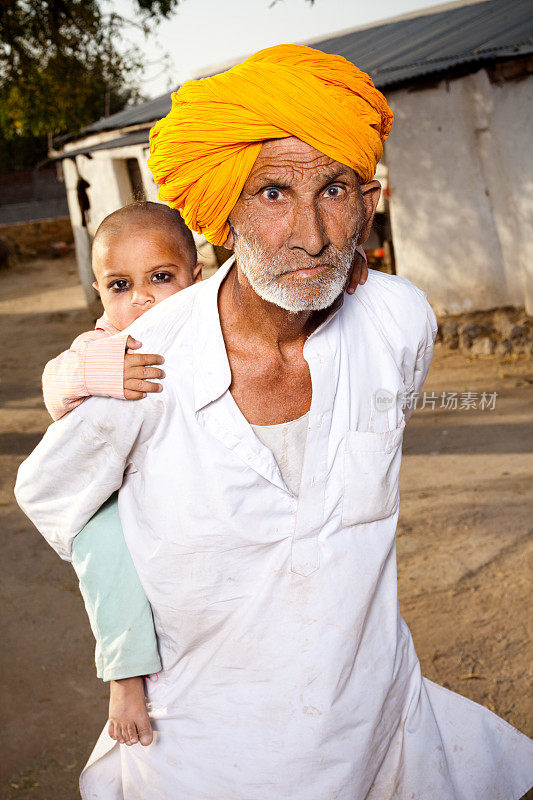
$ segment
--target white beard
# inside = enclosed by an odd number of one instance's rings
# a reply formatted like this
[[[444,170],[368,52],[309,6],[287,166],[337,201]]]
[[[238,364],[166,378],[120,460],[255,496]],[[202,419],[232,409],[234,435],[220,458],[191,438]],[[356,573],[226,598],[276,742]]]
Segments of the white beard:
[[[237,262],[253,289],[262,299],[271,303],[292,313],[321,310],[329,307],[344,289],[351,268],[358,237],[353,238],[348,246],[342,249],[329,245],[326,253],[319,259],[299,255],[290,256],[279,254],[271,257],[255,240],[234,234],[234,250]],[[327,272],[314,278],[290,280],[286,274],[297,270],[318,266],[314,261],[328,265]]]

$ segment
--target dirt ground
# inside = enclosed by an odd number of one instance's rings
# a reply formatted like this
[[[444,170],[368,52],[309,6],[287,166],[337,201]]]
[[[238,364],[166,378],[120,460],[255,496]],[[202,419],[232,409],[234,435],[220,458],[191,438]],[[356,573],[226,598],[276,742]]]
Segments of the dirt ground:
[[[507,361],[493,356],[470,360],[460,353],[437,350],[425,391],[497,393],[495,409],[447,410],[439,407],[418,409],[406,429],[401,484],[401,507],[398,542],[401,611],[410,626],[426,676],[490,708],[523,731],[532,734],[531,627],[529,588],[531,573],[531,506],[526,503],[532,475],[533,366],[524,356]],[[96,679],[93,661],[93,643],[73,570],[56,556],[16,506],[12,492],[17,466],[37,443],[49,422],[41,397],[40,377],[45,361],[69,345],[78,333],[93,326],[84,305],[72,258],[21,264],[0,274],[0,326],[3,348],[0,417],[0,529],[2,533],[2,604],[5,611],[1,632],[3,747],[0,784],[3,800],[72,800],[78,796],[77,778],[106,719],[106,686]]]

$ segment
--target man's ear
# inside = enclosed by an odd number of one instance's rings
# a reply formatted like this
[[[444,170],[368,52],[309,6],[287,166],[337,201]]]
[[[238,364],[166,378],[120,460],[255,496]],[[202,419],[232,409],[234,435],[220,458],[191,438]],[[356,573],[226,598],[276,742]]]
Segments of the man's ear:
[[[368,239],[381,192],[381,184],[376,179],[366,184],[362,184],[360,188],[362,195],[365,209],[364,214],[365,220],[358,239],[359,246]]]
[[[229,233],[227,238],[223,244],[222,245],[225,249],[232,250],[234,249],[234,236],[232,227],[228,219],[229,229]]]
[[[193,284],[197,283],[201,281],[202,281],[202,270],[204,265],[200,262],[198,262],[193,270]]]
[[[100,295],[99,288],[98,289],[98,284],[95,280],[92,284],[93,288],[95,289],[98,294],[99,295]]]

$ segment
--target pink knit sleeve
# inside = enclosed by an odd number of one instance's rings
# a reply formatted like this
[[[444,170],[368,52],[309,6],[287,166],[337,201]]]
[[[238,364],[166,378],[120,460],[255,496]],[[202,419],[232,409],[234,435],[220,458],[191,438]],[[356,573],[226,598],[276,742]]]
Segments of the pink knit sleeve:
[[[47,363],[43,373],[43,393],[46,407],[54,421],[60,418],[80,404],[87,396],[105,396],[124,399],[124,359],[128,334],[110,336],[106,331],[99,329],[79,335],[69,349]]]

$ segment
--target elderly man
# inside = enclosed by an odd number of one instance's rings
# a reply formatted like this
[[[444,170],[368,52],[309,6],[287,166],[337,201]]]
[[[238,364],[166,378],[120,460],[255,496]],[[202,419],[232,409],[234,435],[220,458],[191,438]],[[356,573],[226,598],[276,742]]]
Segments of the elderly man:
[[[19,473],[17,499],[56,550],[68,560],[72,539],[103,501],[120,485],[120,512],[126,540],[154,613],[164,670],[147,688],[156,735],[150,747],[119,748],[103,733],[81,781],[83,798],[222,800],[514,800],[530,787],[533,771],[531,742],[487,710],[422,678],[412,639],[398,609],[395,550],[401,446],[405,420],[401,396],[421,388],[431,359],[437,321],[422,292],[405,279],[373,272],[352,297],[342,294],[356,245],[368,236],[380,191],[372,176],[392,120],[388,107],[367,76],[341,58],[298,46],[279,46],[257,54],[229,72],[185,85],[174,97],[173,110],[152,131],[150,165],[161,188],[160,197],[181,210],[187,223],[215,243],[234,248],[235,256],[212,279],[169,298],[130,327],[148,351],[165,354],[165,390],[136,404],[94,397],[51,428]]]

